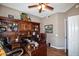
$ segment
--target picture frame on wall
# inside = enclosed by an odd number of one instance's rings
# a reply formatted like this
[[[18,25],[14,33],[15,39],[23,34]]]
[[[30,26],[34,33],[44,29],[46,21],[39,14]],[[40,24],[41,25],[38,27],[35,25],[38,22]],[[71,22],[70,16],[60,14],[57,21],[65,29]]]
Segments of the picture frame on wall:
[[[9,14],[8,15],[9,20],[10,19],[14,19],[14,16]]]
[[[44,27],[45,29],[45,33],[53,33],[53,24],[48,24],[50,25],[45,25]]]

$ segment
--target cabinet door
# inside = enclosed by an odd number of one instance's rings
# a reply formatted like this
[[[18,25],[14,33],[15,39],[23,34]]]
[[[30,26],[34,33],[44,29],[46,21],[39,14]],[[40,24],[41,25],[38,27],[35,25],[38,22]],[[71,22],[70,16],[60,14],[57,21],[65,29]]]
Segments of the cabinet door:
[[[40,31],[40,24],[38,23],[32,23],[33,25],[32,26],[32,30],[39,33]]]
[[[19,31],[25,31],[26,28],[25,23],[20,23],[19,26]]]
[[[27,31],[32,31],[32,23],[28,22],[26,28],[27,26]]]
[[[29,22],[22,22],[20,23],[19,24],[19,31],[31,31],[32,29],[32,24]]]

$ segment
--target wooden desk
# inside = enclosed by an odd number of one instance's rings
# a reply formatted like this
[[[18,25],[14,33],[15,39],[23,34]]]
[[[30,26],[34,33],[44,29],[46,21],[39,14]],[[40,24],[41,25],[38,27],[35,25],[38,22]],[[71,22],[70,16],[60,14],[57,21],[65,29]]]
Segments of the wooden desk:
[[[13,43],[12,44],[12,50],[16,48],[17,48],[21,47],[19,42],[15,42]]]
[[[25,47],[26,54],[27,52],[29,56],[46,56],[47,54],[47,48],[46,44],[41,44],[39,47],[34,49],[35,48],[27,49],[29,48]]]

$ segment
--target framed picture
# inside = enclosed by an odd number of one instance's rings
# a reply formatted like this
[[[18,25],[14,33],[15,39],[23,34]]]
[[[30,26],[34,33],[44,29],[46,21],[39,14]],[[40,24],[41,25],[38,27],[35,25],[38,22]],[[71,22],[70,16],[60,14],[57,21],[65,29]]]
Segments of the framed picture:
[[[14,16],[9,14],[8,17],[10,19],[14,19]]]
[[[51,24],[47,25],[44,26],[45,30],[45,33],[53,33],[53,25]]]

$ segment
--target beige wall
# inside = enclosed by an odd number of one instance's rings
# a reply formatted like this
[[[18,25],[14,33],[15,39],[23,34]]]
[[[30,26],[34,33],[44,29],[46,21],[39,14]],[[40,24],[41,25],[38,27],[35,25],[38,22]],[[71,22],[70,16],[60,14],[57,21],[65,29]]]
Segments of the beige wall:
[[[8,17],[8,14],[13,15],[14,15],[15,20],[16,19],[20,19],[20,14],[23,12],[15,10],[4,6],[0,5],[0,16],[3,16]],[[40,19],[37,17],[30,15],[31,21],[36,22],[40,22]]]
[[[0,6],[0,16],[4,16],[7,17],[8,15],[9,14],[14,15],[14,18],[19,19],[20,19],[20,13],[22,13],[18,11],[10,8],[5,7],[1,5]]]
[[[53,24],[53,27],[56,24],[56,22],[54,22],[54,19],[56,21],[56,18],[54,14],[52,17],[46,18],[41,20],[41,32],[44,32],[44,25],[49,25],[49,24]],[[47,39],[46,40],[47,40],[47,43],[49,43],[49,42],[53,44],[55,43],[53,39],[54,39],[54,37],[53,34],[47,34]],[[55,30],[55,28],[53,28]],[[55,33],[55,31],[53,31]],[[54,24],[53,23],[54,23]]]
[[[56,40],[56,44],[55,47],[59,47],[59,48],[65,48],[65,35],[64,35],[65,34],[65,24],[64,24],[64,20],[65,20],[65,14],[64,13],[59,13],[57,14],[57,29],[56,30],[57,30],[57,33],[55,35],[56,36],[56,39],[55,39]],[[56,35],[57,35],[57,36]]]
[[[64,33],[65,35],[64,26],[64,22],[65,14],[63,13],[58,13],[56,14],[55,14],[49,17],[42,20],[41,23],[42,23],[41,30],[42,28],[41,32],[44,32],[44,25],[54,24],[53,25],[53,33],[47,33],[47,43],[51,43],[51,46],[62,49],[66,46],[65,45],[64,42],[65,44],[64,36],[65,38]]]

